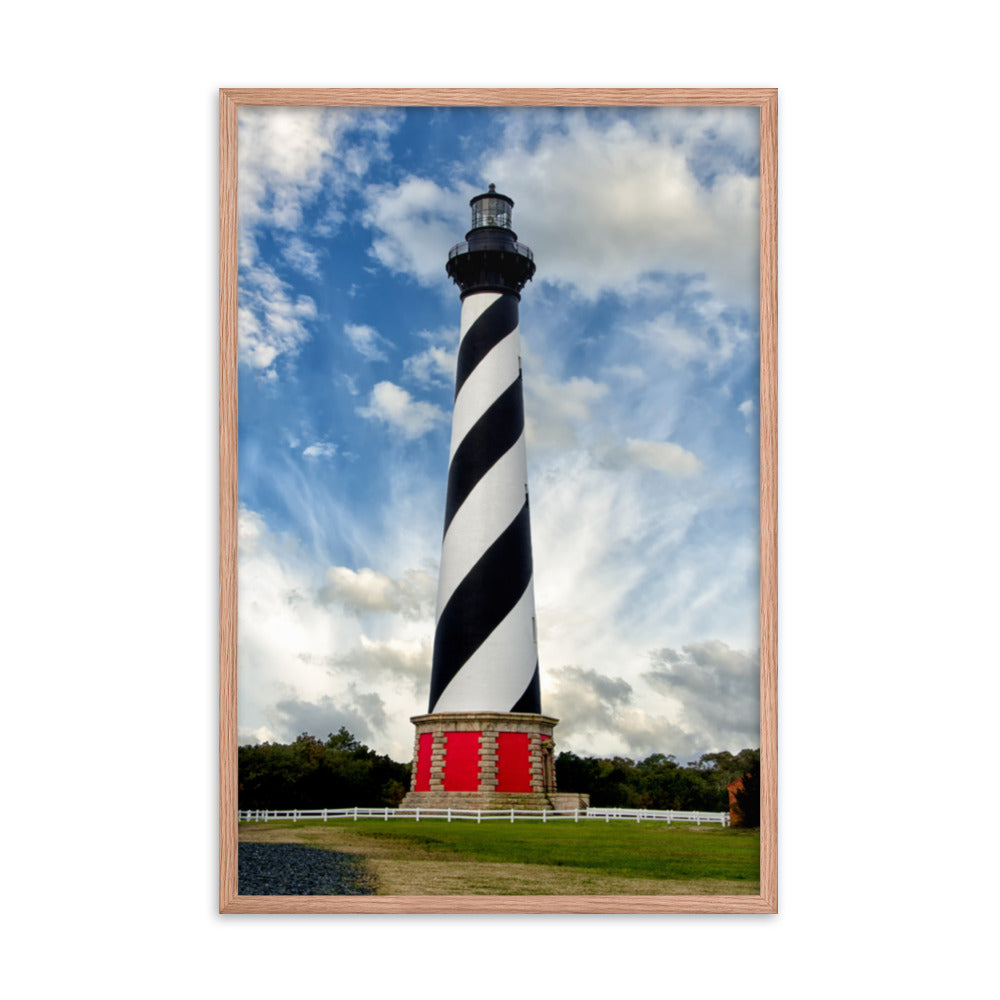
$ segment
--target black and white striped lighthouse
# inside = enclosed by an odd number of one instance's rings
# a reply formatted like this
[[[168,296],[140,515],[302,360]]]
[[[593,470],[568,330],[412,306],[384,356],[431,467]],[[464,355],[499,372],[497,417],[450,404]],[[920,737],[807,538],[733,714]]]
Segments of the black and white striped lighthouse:
[[[461,320],[428,715],[413,717],[417,732],[411,790],[403,806],[554,806],[553,728],[557,720],[541,714],[541,707],[529,511],[518,309],[521,291],[536,271],[531,249],[519,242],[511,224],[513,201],[490,184],[489,191],[471,199],[472,225],[463,242],[450,249],[446,268],[461,291]]]

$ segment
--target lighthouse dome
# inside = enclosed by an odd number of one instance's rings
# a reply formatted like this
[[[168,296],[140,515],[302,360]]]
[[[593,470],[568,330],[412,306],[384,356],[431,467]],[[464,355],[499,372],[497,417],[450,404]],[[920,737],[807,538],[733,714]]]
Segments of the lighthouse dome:
[[[491,182],[488,192],[477,196],[470,200],[470,204],[472,211],[472,229],[489,227],[512,229],[511,223],[513,200],[507,196],[496,192],[495,185]]]

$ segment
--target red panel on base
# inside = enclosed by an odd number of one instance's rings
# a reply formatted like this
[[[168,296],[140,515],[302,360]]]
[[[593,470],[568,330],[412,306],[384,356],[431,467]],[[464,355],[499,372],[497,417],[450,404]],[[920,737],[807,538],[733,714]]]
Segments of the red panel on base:
[[[418,752],[414,790],[418,792],[430,791],[430,776],[433,735],[429,733],[424,733],[419,736]]]
[[[501,792],[531,792],[529,735],[524,733],[499,733],[497,737],[497,782],[496,791]]]
[[[479,791],[479,772],[480,732],[452,732],[445,735],[444,791]]]

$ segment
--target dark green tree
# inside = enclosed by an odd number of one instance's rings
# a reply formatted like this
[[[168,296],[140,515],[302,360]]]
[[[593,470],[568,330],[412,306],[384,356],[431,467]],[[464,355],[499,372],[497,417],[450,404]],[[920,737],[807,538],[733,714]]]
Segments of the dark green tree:
[[[239,807],[243,809],[330,808],[357,806],[397,806],[409,787],[410,765],[396,762],[371,750],[342,727],[337,734],[329,734],[326,743],[304,732],[291,744],[266,744],[241,746],[238,752],[239,780]]]

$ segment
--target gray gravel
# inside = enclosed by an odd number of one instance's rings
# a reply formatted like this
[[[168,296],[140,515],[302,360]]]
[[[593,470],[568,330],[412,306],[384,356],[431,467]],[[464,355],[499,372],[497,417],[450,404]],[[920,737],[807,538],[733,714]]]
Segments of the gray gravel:
[[[371,878],[364,871],[359,857],[352,855],[292,844],[272,844],[241,842],[238,846],[238,895],[374,895],[375,888]]]

